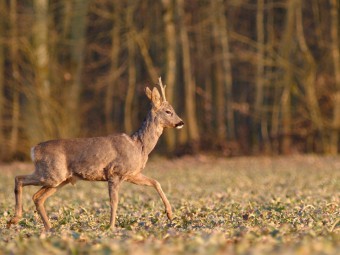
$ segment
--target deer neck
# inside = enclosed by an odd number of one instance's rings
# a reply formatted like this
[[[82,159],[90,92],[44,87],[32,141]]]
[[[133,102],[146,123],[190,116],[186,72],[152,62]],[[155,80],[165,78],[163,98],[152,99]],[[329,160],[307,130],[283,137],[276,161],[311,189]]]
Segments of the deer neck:
[[[134,141],[139,144],[142,148],[142,152],[147,155],[152,151],[157,143],[159,138],[163,132],[163,128],[157,120],[155,112],[151,109],[146,118],[142,124],[142,126],[131,136]]]

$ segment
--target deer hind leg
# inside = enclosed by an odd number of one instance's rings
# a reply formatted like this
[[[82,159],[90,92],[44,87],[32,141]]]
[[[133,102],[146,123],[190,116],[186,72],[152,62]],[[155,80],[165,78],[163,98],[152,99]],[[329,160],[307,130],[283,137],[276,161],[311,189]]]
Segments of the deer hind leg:
[[[22,190],[24,186],[33,185],[41,185],[41,183],[37,177],[33,175],[23,175],[19,176],[15,176],[15,187],[14,191],[15,195],[15,203],[16,201],[15,210],[15,216],[9,220],[7,224],[7,228],[8,228],[13,224],[17,224],[22,217],[23,206],[22,201]]]
[[[39,214],[43,222],[45,229],[48,230],[51,228],[51,225],[48,218],[44,207],[44,203],[47,198],[56,192],[57,188],[49,187],[42,187],[40,190],[33,195],[33,200],[36,206],[37,211]]]
[[[172,220],[172,211],[171,206],[166,196],[163,191],[159,182],[154,179],[148,177],[141,174],[138,174],[138,175],[131,177],[126,181],[139,185],[152,186],[157,190],[157,191],[161,198],[163,202],[165,207],[165,211],[169,220]]]
[[[51,229],[51,225],[48,218],[44,205],[44,203],[48,197],[50,197],[52,195],[59,189],[68,183],[69,183],[69,180],[66,180],[58,186],[56,187],[48,187],[44,186],[33,195],[33,200],[36,206],[37,211],[39,214],[42,220],[46,231],[50,230]]]

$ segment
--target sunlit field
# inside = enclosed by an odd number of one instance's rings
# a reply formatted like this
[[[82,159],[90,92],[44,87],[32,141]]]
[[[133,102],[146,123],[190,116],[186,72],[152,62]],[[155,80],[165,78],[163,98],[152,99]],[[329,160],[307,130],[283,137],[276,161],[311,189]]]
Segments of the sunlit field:
[[[154,158],[147,164],[144,174],[158,180],[172,205],[175,218],[171,223],[167,220],[161,200],[153,188],[124,183],[121,188],[116,226],[114,231],[107,229],[109,221],[109,201],[107,183],[78,182],[75,186],[70,185],[66,186],[48,199],[45,205],[54,229],[51,233],[44,233],[42,223],[35,210],[31,197],[39,187],[25,187],[23,196],[24,208],[24,216],[17,226],[6,229],[6,222],[14,214],[14,176],[31,172],[33,168],[32,164],[17,163],[0,165],[0,253],[8,254],[95,254],[232,254],[340,254],[340,157],[299,156],[270,158],[240,158],[224,159],[201,156],[196,158],[184,158],[173,160]]]

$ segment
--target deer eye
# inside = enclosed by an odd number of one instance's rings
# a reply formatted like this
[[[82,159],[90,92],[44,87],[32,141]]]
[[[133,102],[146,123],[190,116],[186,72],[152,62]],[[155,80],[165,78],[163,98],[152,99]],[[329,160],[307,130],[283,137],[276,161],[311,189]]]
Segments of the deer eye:
[[[164,111],[167,113],[165,114],[172,115],[172,112],[168,110]]]

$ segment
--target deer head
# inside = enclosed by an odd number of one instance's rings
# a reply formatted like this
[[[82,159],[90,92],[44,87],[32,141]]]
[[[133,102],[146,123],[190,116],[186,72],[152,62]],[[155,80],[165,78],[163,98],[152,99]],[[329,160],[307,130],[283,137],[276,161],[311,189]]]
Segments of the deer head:
[[[160,77],[159,80],[159,85],[161,90],[162,98],[157,88],[155,86],[152,91],[147,87],[146,86],[145,92],[147,96],[150,100],[152,103],[152,111],[154,112],[155,120],[165,128],[175,128],[179,129],[183,127],[184,123],[181,118],[179,118],[175,111],[169,102],[166,101],[165,93],[165,89],[166,85],[163,86],[161,79]]]

